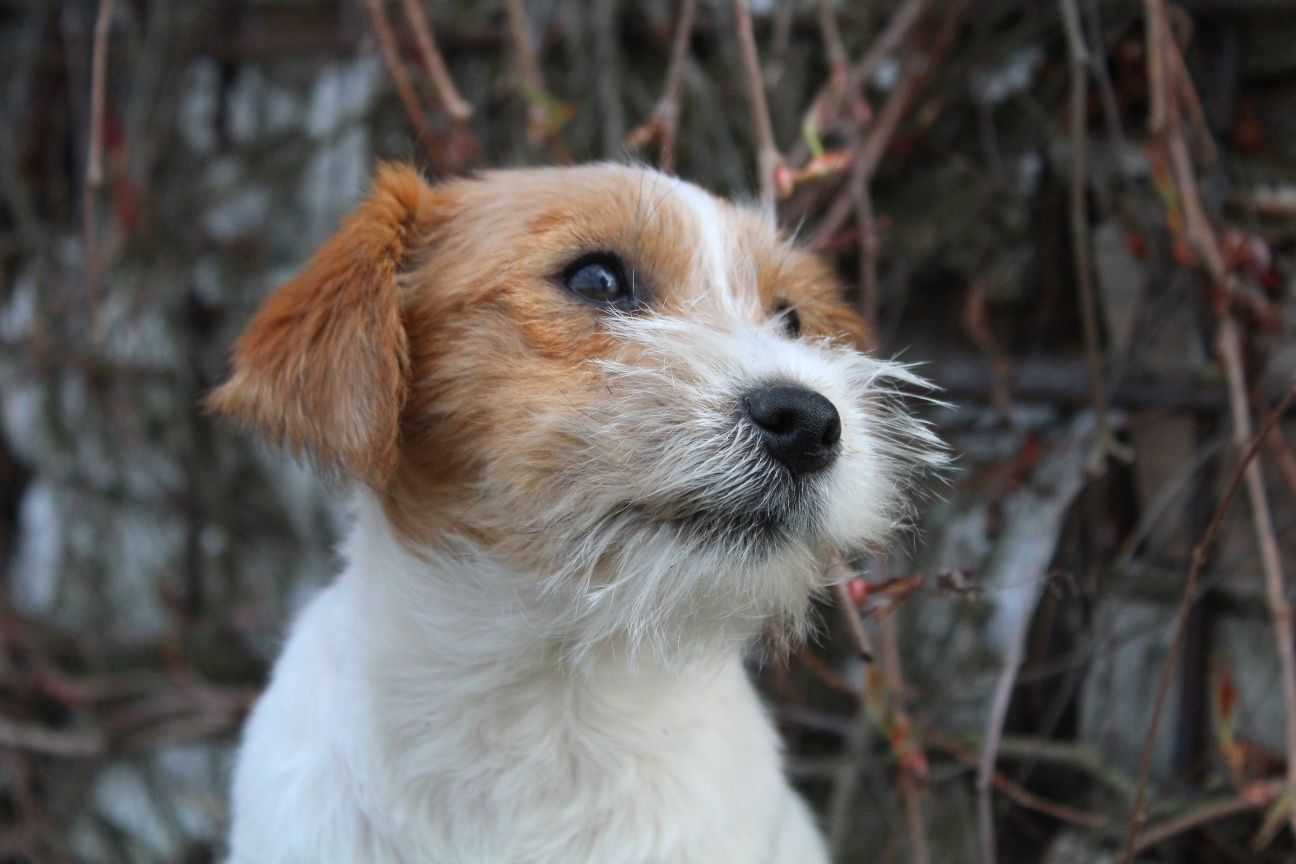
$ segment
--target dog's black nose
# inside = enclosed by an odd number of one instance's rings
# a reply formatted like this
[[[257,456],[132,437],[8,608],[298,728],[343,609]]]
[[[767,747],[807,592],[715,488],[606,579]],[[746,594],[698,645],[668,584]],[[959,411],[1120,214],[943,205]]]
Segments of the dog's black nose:
[[[770,455],[796,473],[809,473],[828,468],[837,456],[841,434],[840,416],[833,403],[819,393],[797,386],[780,385],[760,388],[744,395],[743,402],[748,415],[759,431],[763,442]]]

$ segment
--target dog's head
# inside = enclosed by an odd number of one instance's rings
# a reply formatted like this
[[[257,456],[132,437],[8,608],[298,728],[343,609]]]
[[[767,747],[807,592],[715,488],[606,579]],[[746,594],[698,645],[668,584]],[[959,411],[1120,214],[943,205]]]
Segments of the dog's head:
[[[854,553],[882,540],[905,517],[905,486],[915,467],[941,461],[935,436],[895,405],[896,382],[920,383],[902,368],[865,356],[866,330],[823,265],[783,240],[760,214],[717,199],[694,186],[642,167],[597,166],[505,171],[429,188],[411,168],[384,167],[371,194],[298,276],[272,295],[236,346],[233,375],[209,403],[337,475],[361,481],[374,489],[394,530],[412,548],[471,549],[532,582],[536,600],[584,643],[615,636],[662,645],[696,637],[748,635],[770,618],[799,619],[829,555]]]

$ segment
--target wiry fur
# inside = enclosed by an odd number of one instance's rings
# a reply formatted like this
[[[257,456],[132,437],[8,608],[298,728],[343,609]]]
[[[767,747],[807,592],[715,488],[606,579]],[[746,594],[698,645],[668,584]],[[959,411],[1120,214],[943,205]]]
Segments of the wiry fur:
[[[781,776],[777,737],[741,667],[741,650],[771,621],[798,632],[829,555],[855,553],[881,541],[906,519],[906,485],[916,468],[942,461],[934,435],[899,407],[894,387],[921,384],[906,368],[868,358],[854,343],[863,330],[819,265],[787,246],[758,217],[643,168],[595,167],[501,173],[432,190],[408,172],[387,171],[371,198],[303,275],[276,294],[239,343],[234,377],[213,404],[363,482],[342,574],[302,615],[247,728],[236,774],[232,854],[238,862],[436,862],[440,864],[730,862],[812,863],[827,860],[811,818]],[[841,453],[821,474],[796,476],[766,455],[743,411],[743,393],[770,383],[796,384],[826,395],[842,417]],[[553,274],[590,248],[624,255],[642,285],[647,307],[629,314],[599,310],[564,293]],[[802,339],[785,333],[788,305],[805,324]]]

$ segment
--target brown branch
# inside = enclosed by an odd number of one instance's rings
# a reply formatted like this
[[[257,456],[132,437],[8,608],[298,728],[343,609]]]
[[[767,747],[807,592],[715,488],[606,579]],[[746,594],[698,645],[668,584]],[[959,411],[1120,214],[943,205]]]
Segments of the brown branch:
[[[0,717],[0,748],[8,748],[64,758],[91,758],[103,755],[105,748],[104,736],[95,732],[72,732],[45,728]]]
[[[539,147],[541,143],[548,141],[552,156],[559,162],[569,161],[569,155],[557,132],[551,96],[547,91],[522,0],[504,0],[510,38],[517,56],[520,88],[528,106],[527,137],[532,147]]]
[[[86,296],[92,338],[98,339],[97,314],[100,296],[103,263],[98,245],[96,206],[97,195],[104,182],[103,157],[108,41],[114,4],[114,0],[100,0],[95,21],[93,35],[89,141],[83,192],[83,238],[86,269]]]
[[[1279,467],[1279,471],[1282,475],[1292,497],[1296,500],[1296,459],[1283,437],[1280,428],[1275,428],[1268,437],[1268,442],[1271,450]]]
[[[912,50],[903,62],[899,81],[884,104],[861,147],[859,169],[866,181],[870,181],[891,142],[901,120],[919,91],[931,76],[950,46],[969,3],[957,0],[945,6],[943,23],[927,51]],[[836,198],[828,213],[816,229],[808,244],[812,249],[822,249],[830,243],[853,210],[853,201],[849,188]]]
[[[893,15],[880,35],[873,42],[862,58],[852,67],[839,87],[835,85],[834,69],[830,64],[830,76],[811,102],[802,122],[802,129],[817,131],[834,124],[844,104],[842,96],[860,91],[879,64],[889,55],[895,51],[921,17],[928,0],[906,0],[905,4]],[[793,151],[792,164],[801,165],[809,155],[807,142],[802,140]]]
[[[874,653],[870,638],[864,628],[856,605],[850,595],[848,584],[855,575],[838,556],[834,556],[828,561],[827,569],[836,602],[859,655],[866,662],[872,662]]]
[[[904,806],[906,826],[910,845],[911,860],[916,864],[929,864],[930,854],[922,810],[923,791],[919,777],[912,764],[912,754],[922,755],[921,747],[914,738],[912,721],[904,704],[905,682],[901,662],[896,622],[894,616],[887,616],[879,622],[881,637],[881,674],[892,703],[889,707],[891,717],[890,742],[900,762],[898,781]],[[919,764],[926,765],[924,756]],[[879,557],[879,567],[883,566]]]
[[[1147,819],[1146,796],[1155,738],[1174,671],[1185,640],[1188,615],[1196,596],[1199,577],[1223,519],[1250,469],[1268,433],[1296,399],[1296,380],[1291,388],[1262,424],[1236,469],[1226,492],[1219,503],[1204,533],[1192,551],[1189,568],[1177,612],[1175,630],[1170,649],[1163,661],[1159,675],[1151,713],[1142,746],[1136,783],[1119,864],[1131,864],[1137,849],[1137,836]]]
[[[901,120],[925,77],[923,70],[926,64],[917,54],[911,54],[905,61],[899,82],[886,101],[866,136],[862,138],[852,166],[856,184],[861,182],[867,187],[894,135]],[[849,187],[834,203],[807,243],[812,248],[822,248],[835,235],[856,208],[856,201]]]
[[[419,0],[402,0],[404,9],[415,35],[423,65],[441,106],[457,124],[465,124],[472,117],[473,107],[461,97],[445,64],[436,42],[433,32]]]
[[[671,53],[662,94],[658,100],[649,118],[633,130],[627,137],[628,144],[633,147],[641,146],[654,140],[659,146],[659,169],[673,175],[675,167],[675,152],[682,98],[683,75],[687,64],[695,19],[697,0],[681,0],[676,28],[672,40]]]
[[[818,4],[818,22],[828,60],[830,75],[828,85],[839,99],[844,90],[850,71],[849,59],[840,34],[831,0],[821,0]]]
[[[863,318],[876,332],[879,302],[878,295],[878,267],[879,245],[868,176],[865,175],[862,158],[857,155],[852,164],[851,189],[855,207],[855,217],[859,255],[858,273],[860,296],[859,304]]]
[[[993,783],[996,789],[1020,806],[1045,814],[1062,821],[1092,829],[1103,829],[1110,821],[1105,814],[1089,812],[1037,795],[996,770],[993,775]],[[973,769],[978,768],[978,756],[958,742],[947,738],[930,735],[924,739],[934,748],[944,751],[964,765]]]
[[[1092,473],[1101,473],[1108,456],[1115,451],[1108,418],[1109,410],[1092,270],[1086,197],[1088,150],[1087,121],[1088,79],[1092,63],[1085,43],[1079,11],[1073,0],[1059,0],[1070,54],[1070,117],[1072,144],[1070,187],[1070,230],[1079,297],[1086,359],[1090,373],[1091,399],[1097,425],[1094,448],[1089,467]]]
[[[999,748],[1011,698],[1023,657],[1022,647],[1029,627],[1030,615],[1024,613],[1014,638],[1012,652],[1005,661],[1003,670],[997,678],[978,767],[977,782],[977,817],[981,864],[996,864],[997,858],[992,789]]]
[[[783,159],[776,145],[766,99],[760,63],[750,14],[746,0],[734,0],[733,7],[742,63],[743,77],[757,148],[757,167],[762,208],[771,219],[775,217],[776,197],[775,171],[783,164]]]
[[[1269,806],[1283,790],[1284,781],[1280,780],[1258,781],[1239,794],[1203,804],[1177,816],[1169,818],[1139,834],[1134,843],[1135,853],[1146,851],[1180,834],[1226,818]]]
[[[363,0],[365,8],[370,18],[384,58],[398,95],[417,136],[431,159],[438,173],[447,173],[447,165],[441,155],[433,128],[407,72],[404,65],[396,37],[386,11],[383,0]]]
[[[1259,453],[1259,444],[1270,435],[1271,424],[1257,440],[1255,453],[1245,470],[1245,484],[1251,510],[1253,528],[1259,550],[1274,641],[1281,667],[1285,714],[1287,773],[1286,793],[1289,824],[1296,835],[1296,647],[1293,636],[1292,607],[1286,596],[1285,580]],[[1230,313],[1224,310],[1219,337],[1219,350],[1231,399],[1231,409],[1235,445],[1241,450],[1251,437],[1252,431],[1244,369],[1236,323]],[[1288,398],[1296,394],[1296,378]],[[1281,411],[1273,416],[1275,423]]]

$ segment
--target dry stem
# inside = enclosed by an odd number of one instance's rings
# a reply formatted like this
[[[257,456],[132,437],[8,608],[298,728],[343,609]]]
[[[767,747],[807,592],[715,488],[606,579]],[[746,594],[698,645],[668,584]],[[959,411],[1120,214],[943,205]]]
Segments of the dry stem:
[[[834,594],[834,598],[842,614],[849,633],[861,658],[866,662],[871,662],[874,653],[871,641],[863,627],[859,612],[849,593],[848,583],[854,575],[840,557],[835,556],[829,560],[827,568]]]
[[[784,161],[776,146],[766,98],[758,53],[750,14],[746,0],[734,0],[733,11],[735,16],[742,62],[743,78],[757,144],[757,164],[761,206],[771,220],[775,217],[776,193],[775,172]]]
[[[387,66],[398,95],[419,139],[439,173],[445,173],[446,166],[441,156],[432,126],[415,90],[402,60],[396,37],[386,11],[383,0],[363,0],[370,18]]]
[[[91,89],[89,141],[83,193],[83,236],[86,267],[86,293],[92,337],[98,338],[97,317],[102,274],[102,262],[98,245],[96,209],[97,194],[103,183],[103,151],[108,43],[114,0],[100,0],[94,26]]]
[[[1213,822],[1267,806],[1283,791],[1284,781],[1274,780],[1255,783],[1243,793],[1207,803],[1165,820],[1139,834],[1134,843],[1135,852],[1141,852],[1156,846],[1175,836]]]
[[[566,153],[554,131],[550,116],[550,98],[545,86],[522,0],[504,0],[507,16],[509,32],[516,54],[522,92],[528,104],[528,140],[533,147],[537,147],[547,139],[555,156],[561,161],[566,161]]]
[[[638,142],[656,141],[659,146],[659,169],[673,175],[675,167],[675,152],[681,106],[683,77],[687,62],[696,13],[696,0],[681,0],[676,28],[673,35],[671,53],[662,94],[658,100],[649,119],[632,131],[628,137],[632,145]]]
[[[901,663],[897,629],[894,616],[886,616],[879,621],[881,637],[881,669],[886,688],[892,702],[889,706],[894,725],[905,731],[904,740],[908,747],[917,747],[911,732],[913,725],[903,701],[906,686]],[[901,759],[898,779],[905,812],[905,818],[910,847],[911,859],[915,864],[928,864],[930,856],[922,809],[923,790],[918,775]],[[895,745],[894,733],[891,744]]]
[[[1252,524],[1258,546],[1274,640],[1281,667],[1285,713],[1287,772],[1286,792],[1289,824],[1296,835],[1296,655],[1293,640],[1292,609],[1286,596],[1285,581],[1259,453],[1259,443],[1269,436],[1269,428],[1257,440],[1256,451],[1245,470],[1245,483],[1252,515]],[[1226,310],[1223,315],[1219,337],[1219,350],[1225,370],[1229,393],[1235,444],[1241,449],[1251,437],[1251,422],[1238,333],[1234,319]],[[1290,393],[1296,394],[1296,381]],[[1281,412],[1277,412],[1272,419],[1276,420]]]
[[[437,45],[433,32],[419,0],[402,0],[406,16],[412,27],[424,66],[441,106],[457,124],[464,124],[472,117],[473,107],[461,97],[456,88]]]
[[[802,123],[802,129],[820,129],[835,122],[843,103],[836,95],[855,94],[864,87],[870,75],[885,58],[896,50],[921,17],[926,7],[927,0],[908,0],[905,4],[893,15],[882,32],[873,42],[864,56],[851,67],[843,82],[837,82],[831,64],[829,78],[811,102]],[[808,156],[807,142],[801,141],[793,152],[792,163],[798,165],[802,164]]]
[[[1070,229],[1078,289],[1086,358],[1089,367],[1093,406],[1097,427],[1094,450],[1090,462],[1090,472],[1097,473],[1102,470],[1107,456],[1113,449],[1108,419],[1109,412],[1104,370],[1104,362],[1098,329],[1098,318],[1090,257],[1086,197],[1088,149],[1087,118],[1088,77],[1092,63],[1083,34],[1079,12],[1073,0],[1059,0],[1067,36],[1070,55],[1070,117],[1072,141],[1070,188]]]

